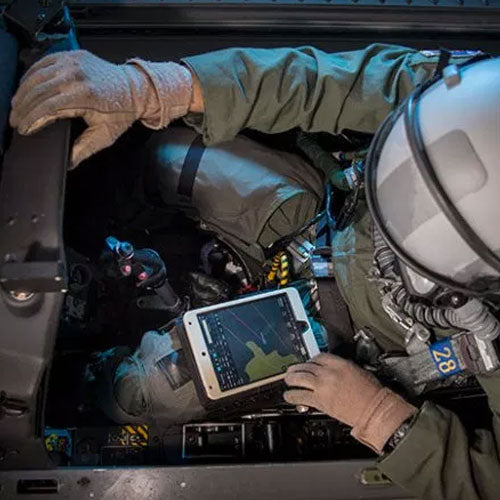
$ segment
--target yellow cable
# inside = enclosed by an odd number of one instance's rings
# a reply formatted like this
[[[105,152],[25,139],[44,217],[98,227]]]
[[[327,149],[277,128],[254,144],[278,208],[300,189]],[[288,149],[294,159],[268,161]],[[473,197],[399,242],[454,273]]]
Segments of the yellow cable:
[[[282,254],[284,254],[284,252],[278,252],[274,257],[272,262],[272,266],[270,272],[269,272],[267,277],[268,281],[273,282],[276,278],[277,273],[280,267],[281,259]]]

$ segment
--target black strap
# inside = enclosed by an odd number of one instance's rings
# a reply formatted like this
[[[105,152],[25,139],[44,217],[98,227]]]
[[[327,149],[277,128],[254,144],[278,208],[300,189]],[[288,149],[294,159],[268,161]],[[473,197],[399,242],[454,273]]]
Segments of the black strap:
[[[190,199],[192,195],[194,183],[200,163],[205,147],[202,136],[198,134],[190,146],[186,156],[181,170],[177,192],[179,195],[184,196]]]
[[[451,52],[445,49],[440,49],[439,57],[435,70],[433,74],[433,78],[437,77],[441,78],[444,68],[448,65],[452,55]]]
[[[328,278],[326,279],[317,279],[319,299],[321,308],[321,316],[328,333],[328,338],[329,350],[333,350],[339,343],[339,339],[348,342],[352,342],[354,337],[354,332],[349,312],[346,304],[341,294],[335,278]]]

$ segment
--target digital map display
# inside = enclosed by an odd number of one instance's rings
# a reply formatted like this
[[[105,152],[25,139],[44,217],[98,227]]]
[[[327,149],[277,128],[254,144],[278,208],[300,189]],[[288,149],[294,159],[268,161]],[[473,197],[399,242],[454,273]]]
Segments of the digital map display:
[[[301,333],[298,328],[286,293],[242,304],[199,315],[200,324],[217,377],[222,391],[231,389],[267,378],[285,372],[289,365],[307,361],[307,352],[303,342]]]

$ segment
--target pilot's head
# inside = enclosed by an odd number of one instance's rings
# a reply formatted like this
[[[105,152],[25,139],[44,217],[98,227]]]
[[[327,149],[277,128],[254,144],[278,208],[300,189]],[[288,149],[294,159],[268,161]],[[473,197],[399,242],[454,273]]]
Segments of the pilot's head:
[[[439,287],[461,291],[468,295],[500,291],[500,59],[487,59],[460,67],[450,65],[444,69],[442,77],[419,88],[384,123],[376,135],[367,161],[366,180],[367,198],[376,229],[396,255],[407,287],[414,295],[427,296]]]

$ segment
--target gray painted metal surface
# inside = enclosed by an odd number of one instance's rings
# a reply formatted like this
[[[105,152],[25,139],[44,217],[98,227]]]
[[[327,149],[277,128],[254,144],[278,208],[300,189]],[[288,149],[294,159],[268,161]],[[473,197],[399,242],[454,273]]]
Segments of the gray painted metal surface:
[[[22,471],[0,472],[0,499],[12,499],[26,496],[18,494],[18,480],[49,479],[57,481],[57,493],[32,493],[27,498],[36,499],[103,499],[107,500],[146,499],[191,500],[321,500],[343,500],[366,499],[402,500],[413,498],[394,485],[380,486],[365,486],[359,480],[363,469],[374,466],[373,462],[353,460],[351,461],[281,464],[144,468],[96,469],[78,468],[66,468],[49,471]]]

